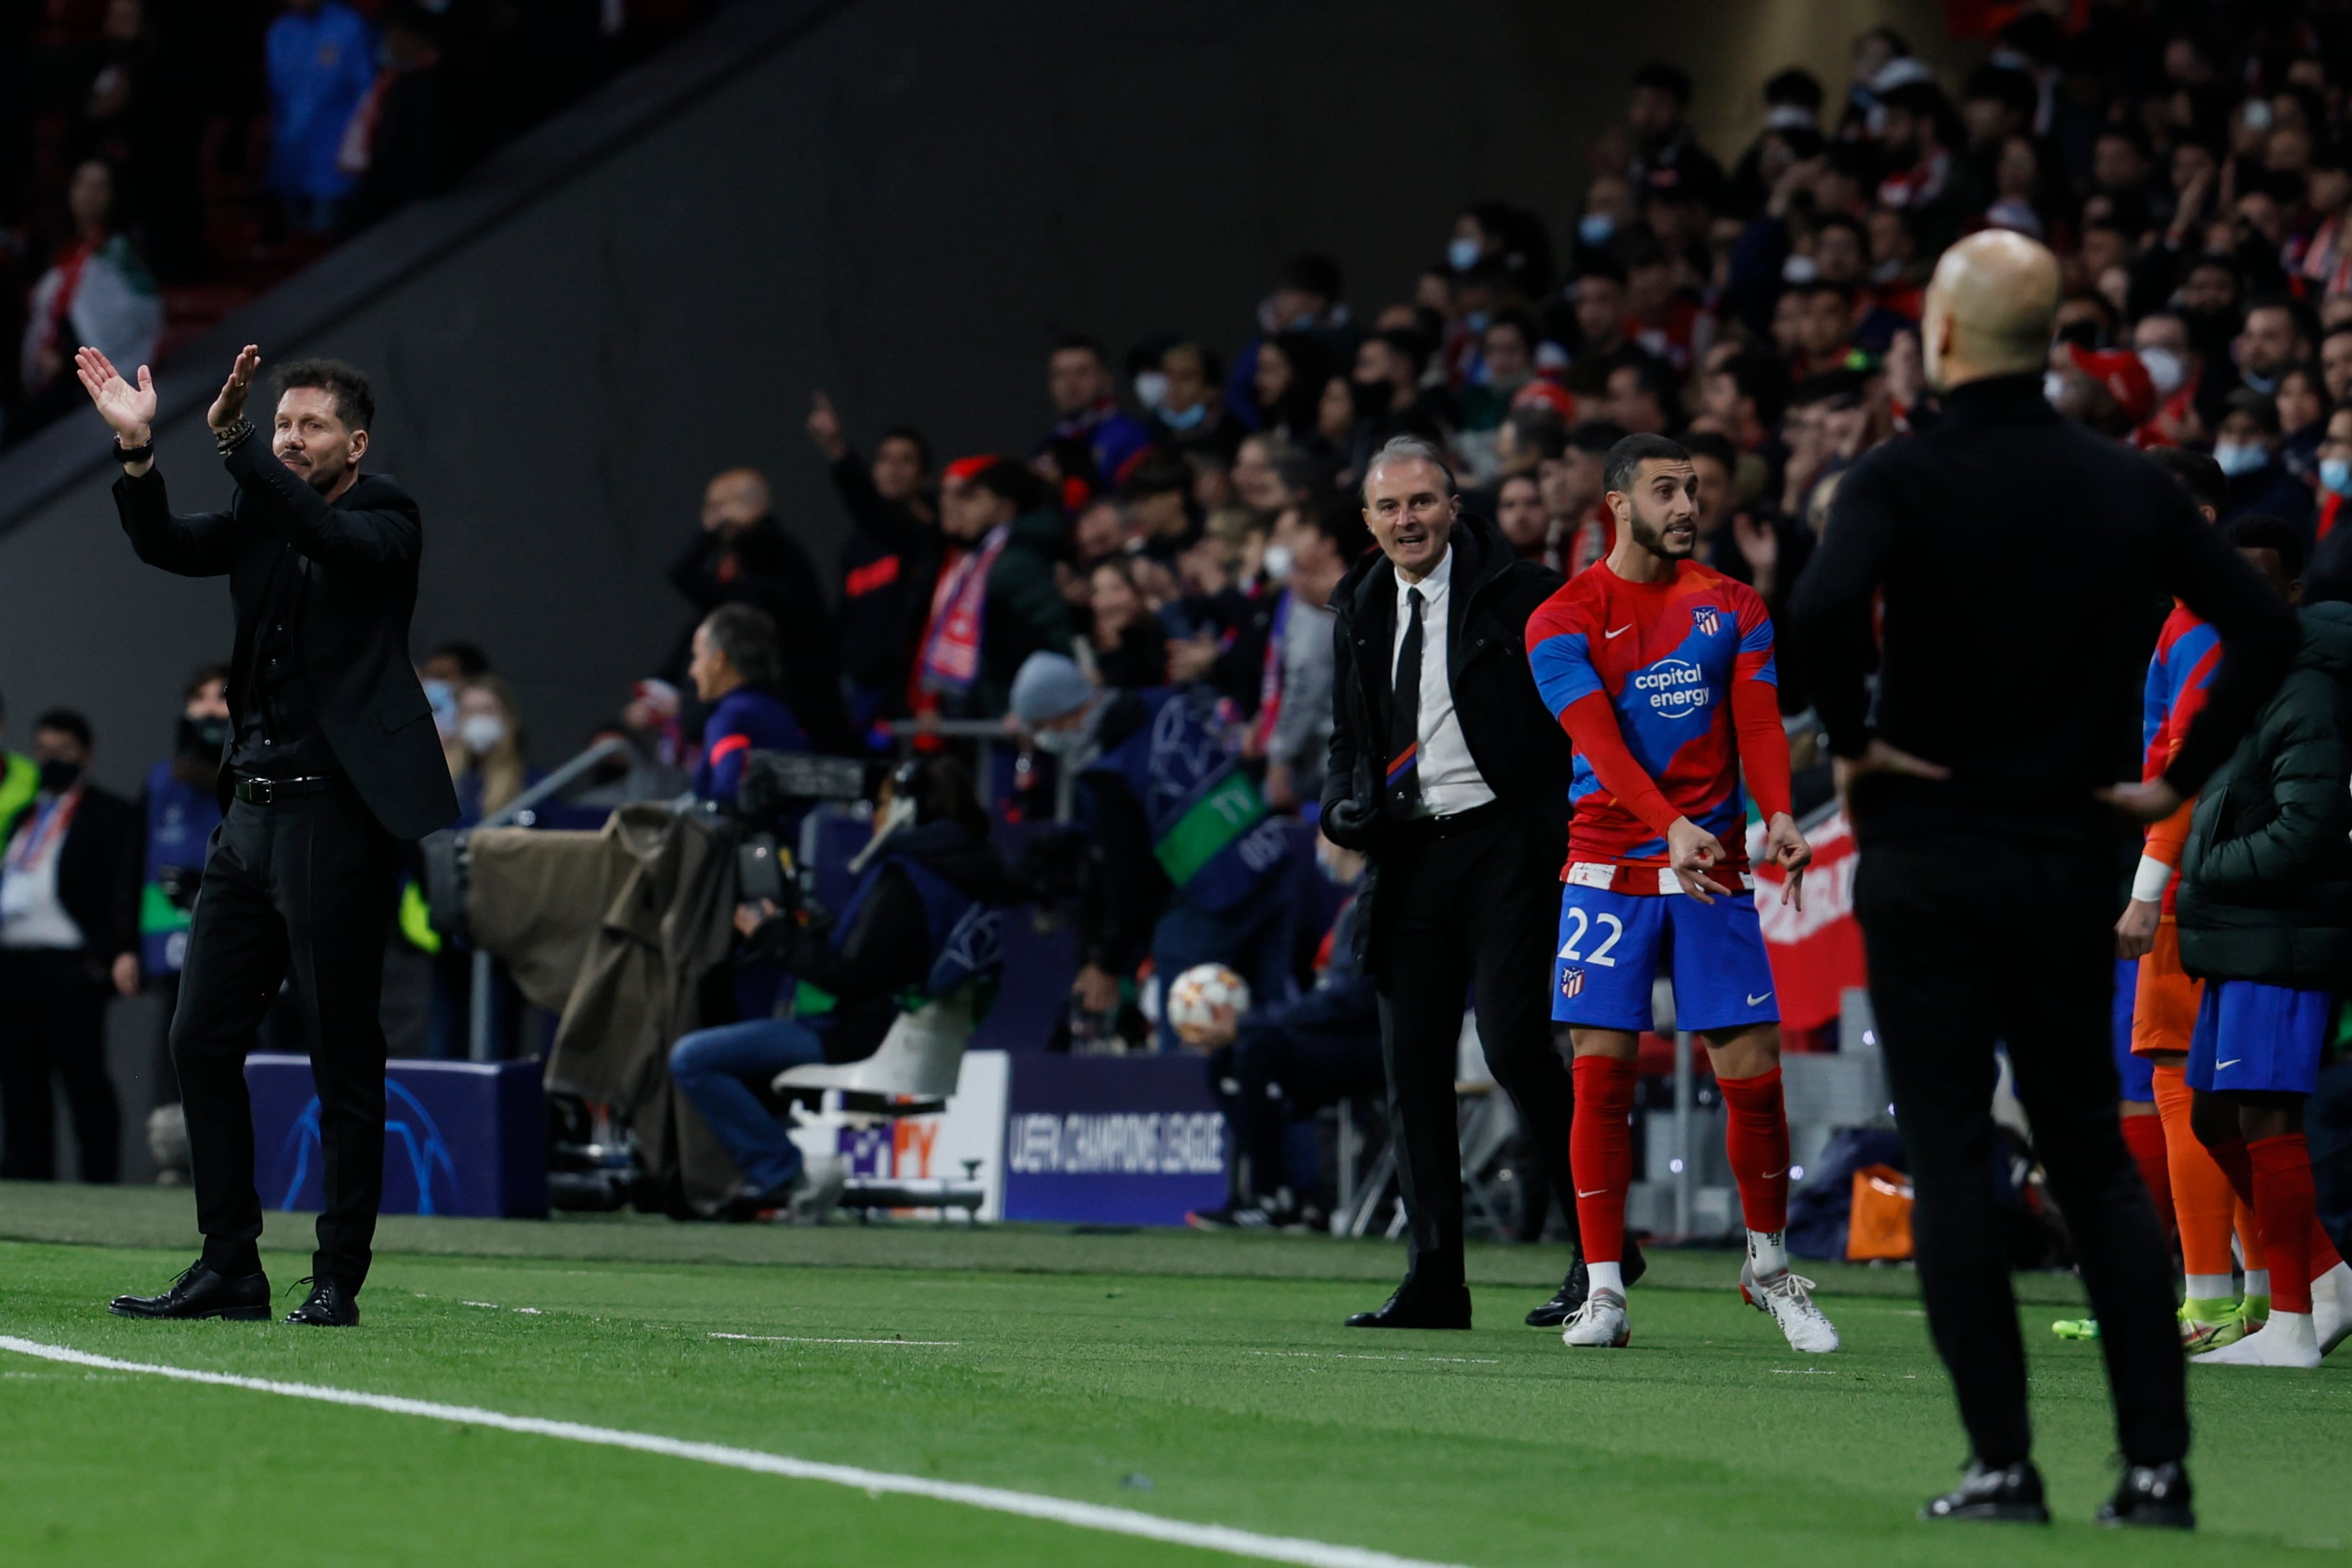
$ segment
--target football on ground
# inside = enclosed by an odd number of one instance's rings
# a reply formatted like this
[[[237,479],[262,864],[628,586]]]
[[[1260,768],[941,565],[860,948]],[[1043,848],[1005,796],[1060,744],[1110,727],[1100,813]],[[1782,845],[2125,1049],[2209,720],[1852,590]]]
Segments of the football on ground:
[[[520,1223],[387,1218],[358,1330],[131,1322],[105,1312],[111,1294],[160,1286],[189,1260],[184,1193],[0,1186],[0,1485],[9,1563],[327,1562],[456,1564],[805,1562],[837,1563],[1180,1563],[1750,1565],[2130,1564],[2317,1561],[2352,1549],[2352,1498],[2339,1473],[2352,1445],[2352,1376],[2341,1367],[2192,1379],[2200,1532],[2188,1537],[2103,1531],[2088,1521],[2115,1477],[2097,1345],[2053,1340],[2049,1319],[2081,1312],[2069,1280],[2022,1279],[2040,1458],[2059,1522],[2047,1529],[1918,1524],[1913,1511],[1956,1477],[1962,1443],[1908,1270],[1807,1265],[1846,1342],[1835,1359],[1801,1356],[1738,1297],[1738,1253],[1659,1250],[1632,1297],[1642,1332],[1624,1354],[1580,1356],[1518,1318],[1559,1284],[1558,1248],[1473,1248],[1474,1331],[1366,1334],[1339,1325],[1395,1284],[1394,1246],[1265,1234],[1094,1231],[1015,1226],[686,1227],[625,1217]],[[308,1219],[272,1214],[264,1258],[284,1309],[299,1301]]]

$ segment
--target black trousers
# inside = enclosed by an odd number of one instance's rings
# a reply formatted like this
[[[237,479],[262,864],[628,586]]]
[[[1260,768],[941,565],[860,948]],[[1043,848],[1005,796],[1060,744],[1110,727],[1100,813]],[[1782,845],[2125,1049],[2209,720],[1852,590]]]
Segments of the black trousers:
[[[2065,1216],[2099,1329],[2124,1457],[2136,1465],[2183,1458],[2189,1433],[2168,1254],[2152,1204],[2120,1134],[2112,1041],[2113,934],[2117,894],[2113,856],[2103,849],[2063,850],[1969,836],[1938,841],[1865,848],[1857,871],[1855,904],[1865,938],[1872,996],[1898,1122],[1914,1166],[1917,1264],[1932,1334],[1950,1374],[1976,1458],[1996,1468],[2026,1458],[2031,1445],[2025,1358],[1992,1184],[1991,1099],[1997,1078],[1995,1041],[2006,1043],[2015,1082],[2053,1196]]]
[[[1510,1095],[1556,1191],[1574,1191],[1569,1156],[1573,1103],[1570,1073],[1553,1040],[1549,1012],[1549,974],[1559,921],[1559,841],[1530,818],[1497,803],[1443,823],[1406,826],[1378,851],[1369,965],[1378,990],[1391,1130],[1407,1216],[1411,1256],[1406,1287],[1450,1289],[1464,1283],[1463,1213],[1455,1088],[1457,1045],[1465,995],[1474,1005],[1478,1033],[1496,1082]]]
[[[0,1179],[54,1180],[57,1159],[52,1075],[65,1087],[78,1148],[80,1179],[91,1183],[115,1183],[120,1174],[120,1108],[106,1066],[104,1050],[108,983],[79,949],[0,949],[0,1113],[5,1142],[0,1148]]]
[[[1209,1074],[1213,1088],[1230,1080],[1237,1092],[1219,1096],[1251,1173],[1244,1197],[1265,1197],[1290,1181],[1285,1155],[1290,1123],[1343,1100],[1377,1097],[1384,1082],[1376,1001],[1369,981],[1352,980],[1317,988],[1293,1001],[1254,1010],[1243,1018],[1234,1044],[1210,1057]]]
[[[367,1274],[382,1185],[386,1047],[378,1012],[385,943],[394,906],[397,844],[347,788],[268,806],[235,802],[213,837],[194,914],[171,1041],[188,1130],[198,1221],[207,1266],[235,1275],[257,1270],[262,1213],[256,1186],[256,1149],[243,1062],[283,982],[299,1010],[319,1098],[323,1205],[312,1271],[358,1287]]]

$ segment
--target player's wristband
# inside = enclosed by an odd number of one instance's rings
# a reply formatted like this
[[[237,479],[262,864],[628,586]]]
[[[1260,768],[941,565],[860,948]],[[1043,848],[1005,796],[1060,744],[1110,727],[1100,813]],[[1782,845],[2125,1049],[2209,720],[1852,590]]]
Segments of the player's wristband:
[[[2157,903],[2161,901],[2175,874],[2175,868],[2157,859],[2144,854],[2140,859],[2134,877],[2131,895],[2134,902]]]

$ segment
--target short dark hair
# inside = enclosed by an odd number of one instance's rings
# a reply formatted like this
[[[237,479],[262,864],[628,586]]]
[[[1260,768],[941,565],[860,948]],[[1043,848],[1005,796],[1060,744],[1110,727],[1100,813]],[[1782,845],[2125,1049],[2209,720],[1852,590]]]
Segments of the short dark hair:
[[[1508,308],[1494,312],[1486,329],[1489,332],[1498,327],[1506,327],[1518,333],[1528,354],[1532,357],[1542,341],[1541,329],[1533,314],[1524,308]],[[1482,349],[1485,336],[1482,332],[1480,339]]]
[[[884,428],[877,441],[877,449],[881,443],[896,440],[906,441],[915,447],[922,469],[928,473],[934,465],[934,450],[928,437],[915,426],[906,423],[898,423]]]
[[[1824,99],[1824,90],[1821,82],[1813,74],[1801,67],[1792,66],[1777,72],[1766,81],[1762,91],[1767,106],[1794,106],[1815,111],[1820,110]]]
[[[1637,434],[1625,436],[1610,449],[1603,466],[1604,492],[1629,493],[1644,461],[1687,462],[1690,455],[1681,444],[1664,436],[1651,434]]]
[[[1868,377],[1863,372],[1853,369],[1841,368],[1820,372],[1807,378],[1794,389],[1788,401],[1788,408],[1804,407],[1822,402],[1860,398],[1867,390]]]
[[[2274,398],[2252,387],[2241,387],[2228,394],[2224,401],[2224,419],[2231,413],[2244,412],[2256,421],[2266,435],[2276,435],[2282,433],[2282,423]]]
[[[227,665],[221,663],[207,663],[197,667],[189,676],[183,688],[183,702],[193,700],[205,685],[216,680],[225,684],[230,680],[231,673]]]
[[[94,747],[93,730],[88,718],[77,710],[59,707],[47,710],[40,714],[33,727],[35,732],[51,731],[69,735],[87,751]]]
[[[1680,382],[1668,362],[1641,349],[1628,346],[1612,359],[1605,375],[1612,377],[1619,371],[1630,368],[1635,371],[1638,388],[1656,398],[1663,412],[1672,414],[1675,412],[1673,395]]]
[[[1341,297],[1342,274],[1339,263],[1328,255],[1309,252],[1295,255],[1283,266],[1279,280],[1283,287],[1336,301]]]
[[[2021,69],[1988,63],[1977,67],[1967,78],[1962,97],[1967,100],[1994,100],[2016,113],[2031,114],[2038,105],[2039,92],[2033,78]]]
[[[1311,507],[1308,519],[1315,530],[1331,540],[1341,559],[1351,564],[1373,547],[1371,536],[1362,518],[1360,505],[1346,497],[1331,496]]]
[[[998,459],[971,476],[969,482],[973,486],[989,491],[1009,501],[1018,512],[1030,511],[1037,506],[1042,486],[1036,476],[1024,465],[1009,459]]]
[[[288,391],[302,387],[327,392],[332,400],[337,419],[352,431],[371,429],[376,409],[370,382],[362,372],[341,361],[325,358],[309,358],[288,362],[274,372],[272,383],[280,397]]]
[[[2148,458],[2169,474],[2187,491],[2193,501],[2218,513],[2228,506],[2228,480],[2215,459],[2209,455],[2175,445],[2149,450]]]
[[[1869,240],[1866,228],[1861,220],[1849,214],[1834,212],[1819,216],[1814,222],[1813,228],[1816,238],[1822,234],[1832,228],[1843,228],[1852,233],[1867,255]]]
[[[1598,277],[1612,281],[1621,286],[1626,283],[1628,275],[1626,266],[1608,251],[1587,247],[1580,254],[1575,277],[1580,283],[1588,278]]]
[[[1619,442],[1626,438],[1627,433],[1613,422],[1601,419],[1590,419],[1578,423],[1568,431],[1567,445],[1570,449],[1593,455],[1605,456]]]
[[[2152,157],[2152,144],[2146,130],[2135,121],[2106,121],[2099,126],[2095,140],[2119,139],[2126,141],[2138,155],[2145,159]]]
[[[1777,356],[1762,349],[1749,348],[1738,351],[1717,366],[1716,373],[1730,376],[1740,395],[1754,401],[1758,423],[1767,428],[1777,427],[1785,412],[1790,393],[1790,379],[1787,367]]]
[[[1069,333],[1057,340],[1052,351],[1055,353],[1070,350],[1083,350],[1092,355],[1098,364],[1108,366],[1108,353],[1100,341],[1093,336],[1083,333]]]
[[[1424,372],[1433,351],[1430,336],[1415,328],[1395,327],[1382,331],[1377,336],[1391,350],[1406,358],[1416,381]]]
[[[485,651],[479,645],[465,641],[447,641],[436,645],[428,656],[432,658],[448,657],[456,662],[461,675],[468,679],[491,672],[491,663]]]
[[[2307,558],[2301,532],[2282,517],[2268,514],[2252,514],[2236,518],[2226,526],[2231,544],[2241,549],[2268,549],[2278,553],[2282,568],[2290,580],[2299,577]]]
[[[1737,472],[1738,453],[1729,439],[1713,431],[1700,430],[1685,433],[1679,443],[1693,459],[1703,455],[1718,463],[1728,472]]]
[[[736,602],[720,606],[707,616],[702,624],[711,642],[749,685],[772,687],[781,681],[782,673],[779,630],[770,613],[750,603]]]
[[[1122,487],[1121,496],[1128,499],[1169,493],[1190,494],[1194,476],[1191,465],[1180,455],[1159,449],[1152,449],[1146,454],[1129,475]]]
[[[1671,63],[1654,60],[1642,66],[1633,74],[1631,84],[1635,87],[1653,89],[1664,91],[1675,99],[1678,104],[1687,106],[1693,96],[1692,79],[1686,72]]]

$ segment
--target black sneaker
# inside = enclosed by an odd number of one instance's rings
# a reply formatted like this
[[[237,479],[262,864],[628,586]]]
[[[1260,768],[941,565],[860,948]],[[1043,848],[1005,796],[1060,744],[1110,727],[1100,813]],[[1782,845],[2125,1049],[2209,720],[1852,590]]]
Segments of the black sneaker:
[[[2042,1478],[2031,1460],[2021,1460],[2006,1468],[1991,1469],[1972,1460],[1958,1489],[1931,1500],[1919,1511],[1922,1521],[1954,1520],[2047,1523],[2051,1519],[2044,1501]]]
[[[2111,1527],[2128,1526],[2193,1530],[2195,1521],[2191,1505],[2192,1489],[2181,1462],[2173,1461],[2156,1466],[2128,1466],[2111,1499],[2101,1505],[2095,1515],[2096,1522]]]
[[[1554,1297],[1532,1310],[1523,1321],[1530,1327],[1559,1329],[1583,1308],[1589,1292],[1588,1269],[1580,1245],[1560,1289]],[[1646,1271],[1646,1260],[1634,1239],[1627,1236],[1621,1267],[1623,1282],[1629,1289]]]

